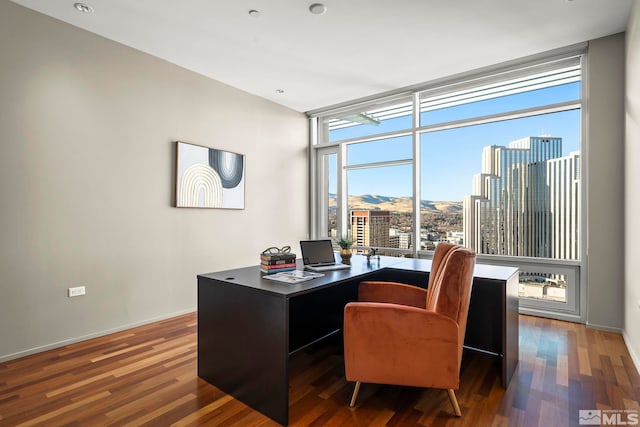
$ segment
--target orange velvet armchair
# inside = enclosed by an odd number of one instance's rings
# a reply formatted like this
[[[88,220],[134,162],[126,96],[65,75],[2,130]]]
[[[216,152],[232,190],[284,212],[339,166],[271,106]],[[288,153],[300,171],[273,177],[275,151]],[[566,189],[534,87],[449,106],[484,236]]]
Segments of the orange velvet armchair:
[[[349,406],[354,406],[362,382],[447,389],[455,414],[462,416],[454,391],[459,388],[459,376],[467,317],[475,263],[475,253],[458,245],[440,243],[435,251],[427,289],[395,282],[362,282],[359,287],[359,301],[347,304],[345,308],[344,325],[344,354],[346,379],[357,383]]]

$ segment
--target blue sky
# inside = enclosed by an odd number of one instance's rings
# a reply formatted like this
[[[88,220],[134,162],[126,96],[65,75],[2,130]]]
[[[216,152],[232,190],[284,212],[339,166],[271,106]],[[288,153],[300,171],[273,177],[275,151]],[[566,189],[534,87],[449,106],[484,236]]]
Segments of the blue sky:
[[[512,141],[530,136],[550,135],[563,138],[563,155],[579,150],[580,132],[580,109],[563,112],[422,134],[421,139],[421,199],[441,201],[462,201],[464,196],[470,194],[473,175],[481,171],[481,155],[483,147],[491,145],[507,145]],[[432,124],[576,99],[580,98],[580,83],[573,83],[564,85],[422,113],[422,124]],[[412,196],[412,167],[408,165],[381,168],[352,170],[348,175],[348,189],[350,195],[376,194],[387,196]],[[357,164],[411,158],[411,136],[382,141],[350,145],[348,151],[349,164]],[[363,125],[332,131],[331,141],[403,129],[411,126],[409,116],[385,121],[379,125]],[[335,182],[330,182],[331,188],[335,188]]]

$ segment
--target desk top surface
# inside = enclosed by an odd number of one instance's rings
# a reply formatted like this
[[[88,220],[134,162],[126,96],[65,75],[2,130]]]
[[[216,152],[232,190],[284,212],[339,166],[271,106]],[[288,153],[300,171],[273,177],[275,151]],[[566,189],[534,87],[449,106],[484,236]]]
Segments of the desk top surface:
[[[317,288],[333,285],[360,277],[382,269],[413,271],[429,273],[432,260],[390,257],[386,256],[372,257],[368,262],[364,255],[354,255],[351,259],[351,269],[327,271],[323,272],[324,276],[294,284],[274,281],[265,279],[258,265],[198,275],[198,277],[213,279],[221,282],[254,288],[261,291],[287,297],[309,292]],[[474,278],[504,281],[517,273],[518,269],[514,267],[508,267],[483,264],[476,264],[474,272]],[[298,269],[302,269],[302,261],[297,259]]]
[[[519,268],[476,263],[474,270],[474,278],[479,278],[493,280],[506,280],[518,271]],[[401,258],[403,261],[390,266],[391,269],[398,270],[405,270],[430,272],[432,260],[405,258]]]

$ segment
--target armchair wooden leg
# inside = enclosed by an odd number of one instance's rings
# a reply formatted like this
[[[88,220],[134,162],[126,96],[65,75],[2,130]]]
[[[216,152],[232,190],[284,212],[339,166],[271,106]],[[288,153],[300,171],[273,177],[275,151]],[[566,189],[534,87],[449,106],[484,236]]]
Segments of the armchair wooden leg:
[[[456,416],[461,417],[461,412],[454,390],[450,389],[448,389],[448,394],[452,405]]]
[[[354,407],[357,396],[358,395],[361,383],[360,381],[357,381],[355,387],[350,404],[350,407]]]

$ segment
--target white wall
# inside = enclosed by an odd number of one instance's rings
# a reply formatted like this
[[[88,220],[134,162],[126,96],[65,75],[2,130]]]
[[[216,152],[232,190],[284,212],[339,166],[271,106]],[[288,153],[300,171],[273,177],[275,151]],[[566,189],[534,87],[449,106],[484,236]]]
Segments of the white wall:
[[[259,251],[269,246],[290,244],[293,248],[308,232],[307,121],[304,115],[269,102],[132,49],[23,8],[5,0],[0,1],[0,141],[0,361],[68,341],[196,309],[196,274],[257,263]],[[242,210],[183,209],[173,208],[175,141],[180,140],[246,154],[246,208]],[[86,285],[86,297],[67,298],[67,287]]]
[[[625,165],[625,276],[625,340],[637,367],[640,371],[640,274],[637,269],[640,258],[640,223],[639,219],[640,211],[640,3],[635,2],[633,8],[627,32],[626,57],[626,78]]]
[[[619,332],[623,329],[624,315],[622,308],[624,304],[624,149],[624,81],[625,35],[622,33],[590,41],[588,45],[586,91],[588,117],[586,125],[587,147],[586,154],[587,164],[584,176],[587,180],[587,236],[588,253],[586,265],[587,275],[587,324],[591,327]]]

